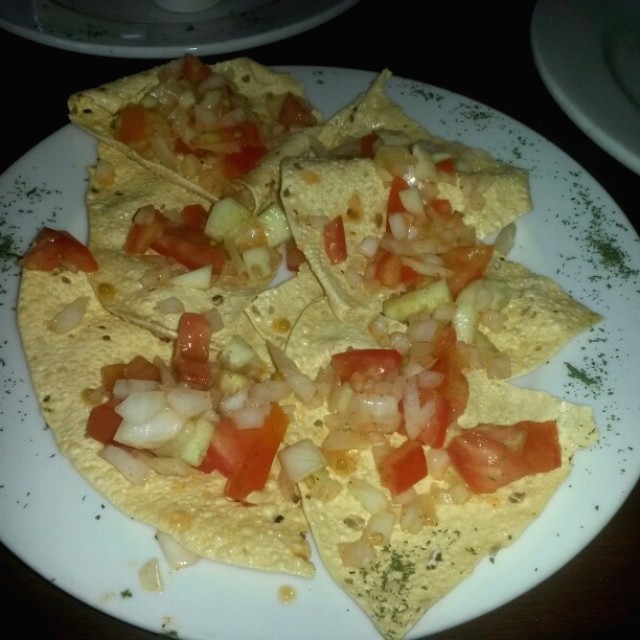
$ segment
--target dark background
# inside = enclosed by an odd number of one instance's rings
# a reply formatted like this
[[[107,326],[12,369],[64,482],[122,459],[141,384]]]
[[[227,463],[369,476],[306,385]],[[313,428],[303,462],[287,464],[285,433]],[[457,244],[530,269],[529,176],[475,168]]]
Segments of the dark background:
[[[529,126],[579,162],[609,193],[637,228],[639,176],[627,169],[584,135],[553,101],[537,74],[530,51],[529,30],[534,1],[465,3],[386,3],[364,0],[340,16],[322,26],[274,44],[217,56],[202,56],[209,63],[244,54],[265,65],[303,65],[344,67],[378,71],[387,67],[397,76],[416,79],[473,98]],[[622,636],[640,620],[640,491],[637,487],[615,517],[585,550],[547,581],[503,607],[469,623],[431,637],[437,640],[559,638],[564,640]],[[68,123],[66,101],[69,94],[144,70],[164,60],[105,58],[50,48],[0,30],[0,40],[5,59],[3,67],[2,118],[5,128],[0,151],[1,172],[37,143]],[[20,636],[56,640],[72,638],[96,638],[102,640],[148,640],[159,637],[116,620],[73,599],[26,567],[20,560],[0,544],[0,574],[3,584],[2,607],[5,627],[13,626]]]

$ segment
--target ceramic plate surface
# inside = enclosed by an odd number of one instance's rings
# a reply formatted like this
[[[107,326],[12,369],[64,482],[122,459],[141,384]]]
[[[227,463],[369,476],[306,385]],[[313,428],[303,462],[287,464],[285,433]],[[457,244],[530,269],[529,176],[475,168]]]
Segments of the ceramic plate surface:
[[[168,568],[150,528],[123,515],[96,493],[57,451],[56,445],[40,414],[20,343],[14,313],[20,273],[13,256],[22,254],[43,224],[66,229],[80,238],[87,238],[87,217],[84,205],[87,169],[97,159],[94,140],[70,124],[41,142],[0,176],[0,322],[3,338],[0,342],[0,514],[0,540],[45,578],[81,601],[139,627],[187,640],[296,638],[300,640],[373,640],[379,636],[369,620],[326,574],[314,549],[318,574],[314,580],[253,572],[204,561],[175,573]],[[474,574],[432,608],[408,636],[413,639],[463,623],[502,605],[543,581],[579,553],[615,514],[640,476],[640,396],[636,387],[640,376],[640,296],[637,285],[640,266],[639,237],[610,196],[572,159],[532,130],[478,102],[418,82],[394,77],[388,83],[389,96],[434,133],[478,147],[530,171],[534,209],[517,222],[516,243],[511,257],[534,271],[552,277],[577,298],[605,317],[604,321],[569,344],[545,366],[517,383],[547,391],[573,402],[592,405],[601,435],[598,445],[577,454],[571,476],[520,539],[492,559],[481,562]],[[368,72],[328,68],[282,67],[304,81],[310,100],[329,116],[369,86],[375,75]],[[163,594],[146,593],[139,584],[138,569],[152,557],[158,558],[164,582]],[[296,600],[285,606],[279,599],[279,589],[287,584],[295,589]]]
[[[542,79],[554,99],[581,130],[603,149],[633,171],[640,174],[640,2],[636,0],[614,0],[603,2],[599,0],[540,0],[534,10],[531,27],[531,42],[535,62]]]
[[[268,44],[306,31],[340,15],[360,0],[223,0],[212,8],[190,13],[175,13],[160,8],[151,0],[122,1],[108,0],[9,0],[0,4],[0,26],[13,33],[44,44],[76,52],[105,56],[135,58],[173,58],[189,53],[201,56],[226,53]]]

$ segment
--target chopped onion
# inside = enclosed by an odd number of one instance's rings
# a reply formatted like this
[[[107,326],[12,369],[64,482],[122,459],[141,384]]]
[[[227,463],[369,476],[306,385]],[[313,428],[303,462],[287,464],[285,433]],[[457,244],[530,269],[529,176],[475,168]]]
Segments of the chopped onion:
[[[160,388],[158,381],[120,378],[114,382],[113,394],[114,398],[122,400],[133,393],[140,392],[158,391]]]
[[[147,421],[137,422],[122,421],[114,436],[114,440],[119,443],[138,448],[153,449],[169,441],[179,433],[182,427],[182,421],[174,412],[166,408]]]
[[[292,390],[304,403],[308,404],[312,402],[317,392],[317,386],[314,381],[305,374],[301,372],[295,362],[285,354],[283,350],[273,343],[267,340],[268,350],[276,368],[281,374]]]
[[[80,325],[86,312],[89,301],[89,296],[80,296],[60,310],[48,324],[48,328],[55,333],[66,334]]]
[[[512,249],[515,242],[516,230],[516,226],[514,223],[510,223],[499,231],[494,244],[495,250],[506,256]]]
[[[170,567],[175,570],[178,570],[196,563],[201,557],[186,549],[167,533],[160,531],[156,531],[156,537],[166,559]]]
[[[409,439],[415,439],[432,417],[435,411],[435,401],[430,397],[421,407],[416,379],[412,378],[407,381],[403,398],[403,405],[405,420],[405,428]]]
[[[324,468],[327,462],[320,448],[309,438],[305,438],[281,450],[278,455],[283,470],[292,482],[296,483]]]
[[[167,404],[166,394],[162,391],[158,390],[156,391],[138,391],[131,393],[116,407],[115,411],[126,421],[133,423],[142,423],[150,420],[166,408]]]
[[[166,399],[169,407],[182,419],[193,417],[211,409],[211,397],[208,391],[196,390],[184,385],[179,385],[169,390],[166,394]]]
[[[376,512],[372,515],[367,523],[361,538],[373,546],[382,546],[389,543],[395,522],[395,514],[389,509]]]
[[[157,559],[154,558],[149,560],[141,566],[138,573],[140,585],[147,591],[158,593],[162,592],[163,586],[162,580]]]
[[[245,407],[228,412],[227,416],[232,419],[235,425],[240,429],[253,429],[261,427],[264,423],[270,411],[270,404],[264,404],[259,406]]]
[[[135,485],[140,485],[144,484],[151,474],[150,468],[146,465],[144,461],[134,456],[123,448],[113,445],[107,444],[98,453],[99,456],[110,463],[128,480]]]
[[[342,563],[345,567],[360,568],[365,568],[370,566],[375,562],[377,555],[375,548],[363,540],[359,539],[354,541],[338,543],[338,550]]]
[[[348,483],[348,490],[362,505],[368,512],[372,514],[379,511],[388,510],[390,507],[389,499],[383,490],[373,485],[366,481],[356,477],[352,477]]]
[[[167,314],[179,314],[184,313],[185,309],[184,305],[180,299],[174,296],[171,296],[158,301],[158,308],[162,313]]]

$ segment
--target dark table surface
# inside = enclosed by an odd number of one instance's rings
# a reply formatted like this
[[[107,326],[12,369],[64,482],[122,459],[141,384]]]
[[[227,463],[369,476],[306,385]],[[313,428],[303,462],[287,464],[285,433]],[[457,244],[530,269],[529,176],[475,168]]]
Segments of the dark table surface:
[[[273,44],[218,56],[203,56],[210,63],[244,54],[266,65],[301,65],[330,66],[379,71],[387,66],[397,76],[415,79],[473,98],[526,124],[572,157],[605,188],[638,229],[638,192],[640,177],[606,153],[577,128],[553,100],[538,75],[531,55],[529,33],[534,1],[459,3],[428,3],[416,14],[415,3],[374,3],[364,0],[333,20],[304,33]],[[470,622],[431,637],[444,639],[583,638],[625,635],[640,618],[640,488],[636,487],[614,518],[594,540],[566,566],[538,586],[504,606]],[[37,143],[68,123],[66,100],[71,93],[147,69],[163,60],[98,57],[52,48],[0,31],[0,41],[5,58],[2,119],[6,127],[0,151],[0,173]],[[118,621],[68,596],[25,565],[20,559],[0,544],[0,574],[3,585],[3,626],[16,628],[16,636],[48,639],[93,638],[104,640],[149,640],[158,636]]]

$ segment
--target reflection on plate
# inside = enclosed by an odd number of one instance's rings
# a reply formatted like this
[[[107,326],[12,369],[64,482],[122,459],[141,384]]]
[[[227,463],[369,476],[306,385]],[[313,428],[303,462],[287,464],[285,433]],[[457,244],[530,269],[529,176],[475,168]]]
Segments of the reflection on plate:
[[[0,27],[18,35],[51,46],[76,52],[105,56],[135,58],[173,58],[188,53],[199,55],[221,54],[268,44],[303,32],[329,21],[356,4],[358,0],[223,0],[213,8],[191,13],[177,13],[163,10],[151,0],[122,1],[106,0],[33,0],[29,2],[0,2]]]
[[[635,0],[620,0],[605,2],[598,0],[539,0],[534,10],[531,26],[531,40],[534,59],[543,81],[554,98],[569,117],[596,143],[631,170],[640,174],[640,3]]]
[[[38,145],[0,177],[0,246],[4,248],[0,276],[2,426],[0,436],[0,540],[48,581],[103,612],[146,629],[192,640],[296,637],[301,640],[369,640],[377,635],[368,619],[334,584],[314,554],[319,573],[315,579],[263,574],[206,562],[171,573],[149,528],[122,515],[97,495],[60,454],[41,417],[20,346],[14,312],[20,272],[8,254],[21,254],[44,222],[86,238],[87,226],[83,203],[87,168],[95,159],[95,145],[88,136],[69,124]],[[547,578],[581,551],[617,511],[640,475],[640,432],[636,427],[640,401],[636,386],[640,373],[639,349],[640,301],[636,283],[640,266],[636,233],[610,196],[574,161],[533,131],[481,104],[443,90],[401,78],[392,78],[388,87],[392,98],[435,133],[486,149],[498,157],[530,169],[535,209],[519,221],[513,258],[536,271],[550,276],[607,319],[563,349],[559,355],[521,383],[594,407],[602,438],[595,448],[577,454],[572,475],[546,509],[514,545],[480,564],[474,574],[435,606],[419,623],[408,638],[416,638],[463,623],[506,603]],[[309,98],[329,116],[367,87],[375,75],[367,72],[327,68],[282,67],[305,82]],[[145,592],[139,585],[137,570],[153,556],[159,560],[165,586],[163,595]],[[278,589],[286,584],[294,588],[298,598],[286,607],[279,601]],[[133,597],[121,597],[128,589]]]

